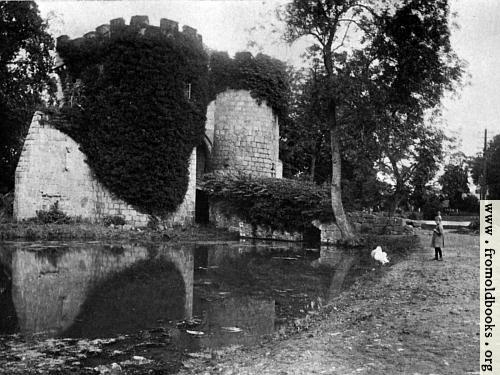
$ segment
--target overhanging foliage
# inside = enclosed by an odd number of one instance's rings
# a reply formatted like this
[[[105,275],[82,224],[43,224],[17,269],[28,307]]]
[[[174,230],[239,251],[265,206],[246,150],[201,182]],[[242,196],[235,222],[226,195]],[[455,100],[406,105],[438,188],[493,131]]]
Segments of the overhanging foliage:
[[[329,201],[329,190],[314,184],[295,180],[258,177],[251,177],[247,175],[210,174],[205,176],[199,187],[214,201],[221,201],[229,203],[227,213],[235,213],[253,225],[267,225],[274,229],[292,231],[301,231],[310,226],[312,221],[316,219],[324,221],[334,221],[331,207]]]
[[[288,98],[290,94],[288,76],[286,66],[282,61],[273,58],[264,54],[258,54],[254,57],[250,52],[242,52],[236,53],[234,58],[230,58],[226,52],[213,52],[210,57],[210,67],[211,99],[215,99],[216,95],[228,89],[243,90],[248,90],[255,99],[260,103],[266,101],[280,119],[285,119],[287,112]]]

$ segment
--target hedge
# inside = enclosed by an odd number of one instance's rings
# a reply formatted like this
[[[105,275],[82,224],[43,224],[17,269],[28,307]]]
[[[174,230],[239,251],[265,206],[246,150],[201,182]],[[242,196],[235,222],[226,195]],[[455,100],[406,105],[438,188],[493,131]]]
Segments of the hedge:
[[[323,221],[334,221],[328,189],[306,182],[288,179],[280,179],[260,177],[253,177],[243,174],[209,174],[205,176],[198,186],[215,202],[227,202],[226,209],[229,214],[237,214],[253,225],[267,225],[275,230],[302,231],[311,226],[311,222],[316,219]]]

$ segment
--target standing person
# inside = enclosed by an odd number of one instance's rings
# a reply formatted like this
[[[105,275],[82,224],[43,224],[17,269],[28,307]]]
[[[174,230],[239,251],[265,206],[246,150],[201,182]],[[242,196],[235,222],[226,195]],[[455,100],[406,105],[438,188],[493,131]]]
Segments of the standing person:
[[[444,246],[444,230],[442,224],[441,217],[436,215],[435,219],[436,225],[433,231],[431,246],[434,247],[435,251],[435,256],[434,260],[442,260],[442,249]]]

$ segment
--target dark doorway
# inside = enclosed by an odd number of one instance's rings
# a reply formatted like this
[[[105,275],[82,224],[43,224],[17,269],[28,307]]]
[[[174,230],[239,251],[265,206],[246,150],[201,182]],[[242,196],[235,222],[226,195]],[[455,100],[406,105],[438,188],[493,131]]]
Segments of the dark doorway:
[[[209,206],[208,197],[206,193],[202,191],[197,189],[196,191],[195,212],[195,222],[199,224],[209,224]]]
[[[316,245],[320,243],[321,241],[321,233],[320,229],[316,228],[317,227],[311,225],[305,228],[303,234],[303,241],[308,245]]]

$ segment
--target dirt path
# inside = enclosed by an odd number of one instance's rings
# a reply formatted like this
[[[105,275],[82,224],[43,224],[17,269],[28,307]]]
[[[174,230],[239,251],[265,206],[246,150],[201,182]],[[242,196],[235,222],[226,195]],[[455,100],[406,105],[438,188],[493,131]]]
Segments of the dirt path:
[[[283,341],[267,343],[258,348],[226,350],[222,353],[212,353],[212,359],[197,358],[186,362],[181,374],[401,374],[479,374],[479,242],[477,236],[448,233],[442,262],[433,261],[433,250],[429,246],[431,233],[423,230],[415,240],[422,244],[404,260],[392,266],[385,273],[369,272],[359,279],[351,289],[332,300],[325,317],[307,331]]]

